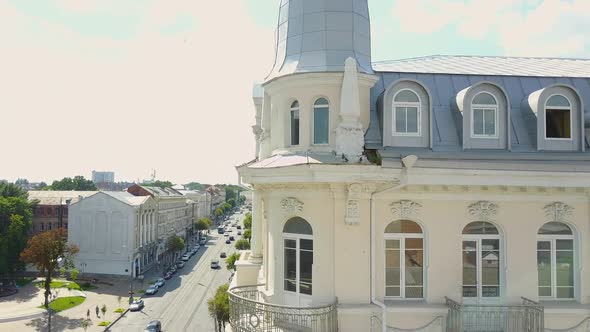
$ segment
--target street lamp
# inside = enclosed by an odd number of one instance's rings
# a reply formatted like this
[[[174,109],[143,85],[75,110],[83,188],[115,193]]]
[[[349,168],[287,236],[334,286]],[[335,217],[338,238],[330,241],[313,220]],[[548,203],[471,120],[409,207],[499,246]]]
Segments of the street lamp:
[[[128,253],[128,258],[127,260],[128,264],[131,264],[131,267],[129,275],[130,276],[129,280],[130,284],[129,295],[129,304],[132,304],[133,300],[133,294],[134,296],[133,287],[133,259],[129,260],[131,256]],[[127,247],[125,244],[124,245],[123,243],[122,247],[125,252]]]

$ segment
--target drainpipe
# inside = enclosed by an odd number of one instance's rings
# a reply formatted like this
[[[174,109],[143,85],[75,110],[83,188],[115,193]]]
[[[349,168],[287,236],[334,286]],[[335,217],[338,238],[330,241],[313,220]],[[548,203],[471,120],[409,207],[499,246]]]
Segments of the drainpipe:
[[[374,196],[387,191],[392,191],[400,189],[407,185],[408,170],[413,167],[413,166],[417,160],[417,156],[411,155],[401,159],[404,167],[402,170],[401,175],[402,180],[399,184],[390,186],[381,190],[372,193],[370,199],[370,235],[371,249],[370,253],[371,275],[371,302],[382,308],[382,332],[387,332],[387,312],[385,303],[377,299],[376,294],[375,277],[376,279],[375,248],[375,238],[376,234],[375,229],[376,220],[375,203]]]

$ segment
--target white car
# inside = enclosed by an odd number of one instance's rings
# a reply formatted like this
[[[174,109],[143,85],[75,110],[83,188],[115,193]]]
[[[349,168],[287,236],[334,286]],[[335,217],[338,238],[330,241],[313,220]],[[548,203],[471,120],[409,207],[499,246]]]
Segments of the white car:
[[[181,260],[186,262],[187,261],[190,259],[190,255],[186,254],[182,256]]]
[[[149,287],[148,287],[145,292],[146,295],[153,295],[157,293],[158,289],[158,287],[154,285]]]
[[[227,233],[226,231],[224,234],[225,237],[228,237],[229,235],[228,231]]]
[[[211,268],[214,269],[218,269],[220,267],[219,264],[219,260],[215,259],[214,259],[212,260],[211,261]]]

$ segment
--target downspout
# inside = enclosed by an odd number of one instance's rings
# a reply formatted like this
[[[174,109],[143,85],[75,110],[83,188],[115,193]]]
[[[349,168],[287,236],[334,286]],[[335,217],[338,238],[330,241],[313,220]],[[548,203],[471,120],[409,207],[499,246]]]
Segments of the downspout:
[[[376,222],[375,203],[374,196],[381,193],[392,190],[397,190],[405,187],[408,183],[407,179],[408,175],[408,170],[412,168],[417,159],[416,156],[411,155],[401,159],[404,167],[400,175],[401,180],[399,184],[393,185],[372,193],[370,199],[370,235],[371,249],[370,253],[371,275],[371,302],[382,308],[382,316],[381,320],[382,332],[387,332],[387,312],[385,303],[377,299],[376,294],[375,277],[376,279],[375,248],[375,235],[376,237],[375,226]]]

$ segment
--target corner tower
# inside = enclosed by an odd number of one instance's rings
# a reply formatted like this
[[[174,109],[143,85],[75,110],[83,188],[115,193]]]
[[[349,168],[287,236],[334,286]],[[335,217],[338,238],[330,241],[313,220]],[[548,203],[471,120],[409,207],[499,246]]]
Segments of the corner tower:
[[[371,62],[370,23],[367,0],[281,0],[277,32],[275,63],[266,81],[282,76],[296,73],[315,72],[344,72],[344,64],[346,59],[351,57],[357,60],[359,72],[363,73],[372,74]]]

